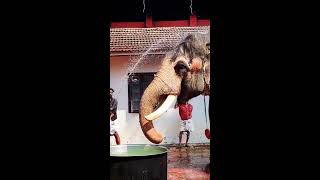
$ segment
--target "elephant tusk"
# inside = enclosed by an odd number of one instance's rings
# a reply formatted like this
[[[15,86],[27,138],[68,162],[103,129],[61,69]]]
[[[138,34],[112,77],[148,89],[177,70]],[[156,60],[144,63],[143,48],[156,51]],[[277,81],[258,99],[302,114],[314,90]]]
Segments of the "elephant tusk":
[[[150,114],[145,116],[146,119],[150,121],[154,120],[158,118],[163,114],[175,103],[177,99],[177,95],[168,95],[168,96],[162,105],[155,111]]]

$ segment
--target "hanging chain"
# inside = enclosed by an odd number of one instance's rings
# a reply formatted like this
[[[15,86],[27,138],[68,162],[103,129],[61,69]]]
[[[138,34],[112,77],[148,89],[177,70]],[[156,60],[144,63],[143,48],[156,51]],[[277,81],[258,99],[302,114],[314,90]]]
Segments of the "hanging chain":
[[[145,10],[145,0],[143,0],[143,14]]]
[[[205,112],[206,124],[207,129],[208,127],[208,122],[207,118],[208,120],[207,115],[207,110],[206,106],[205,95],[204,98],[204,105],[205,109],[204,107]]]
[[[206,126],[208,129],[208,124],[207,111],[206,104],[205,95],[203,95],[204,99],[204,107],[206,122]],[[202,66],[203,76],[204,84],[206,84],[205,77],[205,70],[204,61],[202,62]]]
[[[190,6],[191,15],[193,15],[192,4],[192,0],[189,1],[191,1]]]

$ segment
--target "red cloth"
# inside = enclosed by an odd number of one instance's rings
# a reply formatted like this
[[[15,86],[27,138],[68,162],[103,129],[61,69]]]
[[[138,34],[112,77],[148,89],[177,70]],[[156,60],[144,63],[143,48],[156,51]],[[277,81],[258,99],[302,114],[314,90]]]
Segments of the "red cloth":
[[[205,129],[205,135],[209,140],[210,138],[210,130],[209,129]]]
[[[184,104],[178,105],[179,107],[179,113],[182,121],[183,120],[188,120],[192,118],[192,111],[193,109],[192,105],[187,103],[188,104]]]

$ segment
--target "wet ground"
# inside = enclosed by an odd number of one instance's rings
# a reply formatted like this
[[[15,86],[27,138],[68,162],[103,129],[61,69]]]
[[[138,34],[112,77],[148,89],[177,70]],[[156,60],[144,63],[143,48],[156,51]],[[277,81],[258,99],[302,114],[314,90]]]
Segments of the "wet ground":
[[[181,147],[173,146],[169,147],[168,158],[168,180],[210,180],[210,172],[208,167],[210,162],[210,150],[209,145],[200,145],[194,146],[190,145],[190,147]]]

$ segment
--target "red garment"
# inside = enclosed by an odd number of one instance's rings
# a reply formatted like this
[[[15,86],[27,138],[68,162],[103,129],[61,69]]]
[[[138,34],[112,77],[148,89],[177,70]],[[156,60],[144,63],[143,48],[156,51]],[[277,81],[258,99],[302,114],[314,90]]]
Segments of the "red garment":
[[[178,105],[179,107],[179,113],[182,121],[183,120],[188,120],[192,118],[192,111],[193,109],[192,105],[187,103],[188,104],[184,104]]]
[[[210,130],[209,129],[205,129],[205,135],[209,140],[210,138]]]

